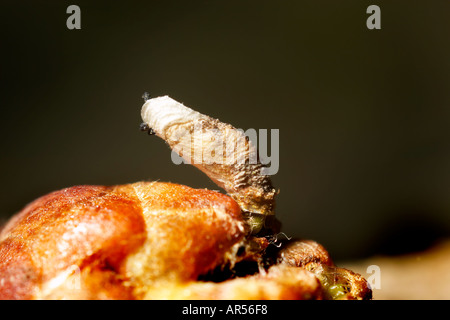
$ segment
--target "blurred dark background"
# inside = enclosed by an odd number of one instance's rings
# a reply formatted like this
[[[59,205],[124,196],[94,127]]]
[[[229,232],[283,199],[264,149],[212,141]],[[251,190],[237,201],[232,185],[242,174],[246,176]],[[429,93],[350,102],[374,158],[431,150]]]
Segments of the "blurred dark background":
[[[172,164],[169,149],[162,140],[139,131],[142,94],[147,90],[153,97],[167,94],[193,108],[243,129],[280,129],[280,170],[272,181],[281,190],[277,205],[277,214],[287,235],[314,239],[326,246],[335,259],[353,259],[378,254],[396,254],[423,249],[450,233],[450,1],[438,1],[171,1],[3,1],[1,5],[1,160],[0,217],[5,221],[30,201],[51,191],[78,184],[112,185],[147,180],[171,181],[195,187],[218,189],[209,179],[192,166]],[[368,30],[366,8],[373,3],[381,7],[381,30]],[[68,30],[66,9],[71,3],[81,7],[81,30]]]

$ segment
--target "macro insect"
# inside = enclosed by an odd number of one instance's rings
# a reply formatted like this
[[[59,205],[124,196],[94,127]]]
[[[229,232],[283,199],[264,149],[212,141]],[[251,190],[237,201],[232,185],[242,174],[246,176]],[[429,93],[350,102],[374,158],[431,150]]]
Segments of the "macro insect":
[[[238,130],[231,125],[195,111],[167,96],[157,97],[151,99],[146,92],[143,96],[145,102],[141,110],[142,123],[140,129],[151,134],[155,134],[164,140],[169,146],[174,151],[188,163],[192,164],[203,172],[239,204],[247,221],[252,233],[258,233],[265,225],[267,216],[274,216],[275,202],[275,197],[278,192],[272,185],[269,175],[265,175],[262,170],[264,166],[259,160],[255,147],[242,130]]]
[[[146,132],[150,135],[155,135],[155,131],[151,128],[145,123],[141,123],[140,128],[141,131],[145,131]]]

